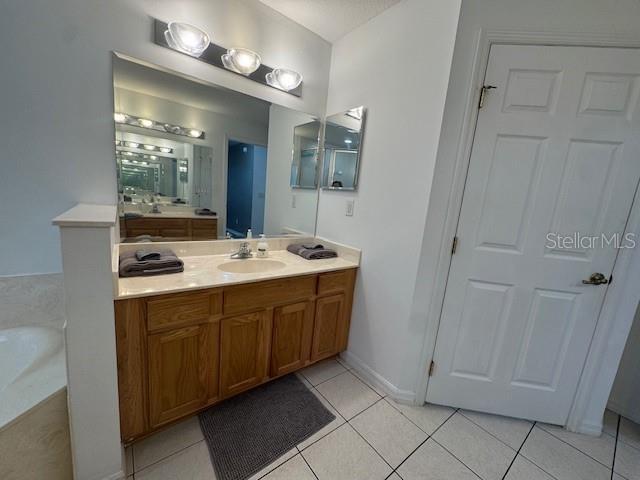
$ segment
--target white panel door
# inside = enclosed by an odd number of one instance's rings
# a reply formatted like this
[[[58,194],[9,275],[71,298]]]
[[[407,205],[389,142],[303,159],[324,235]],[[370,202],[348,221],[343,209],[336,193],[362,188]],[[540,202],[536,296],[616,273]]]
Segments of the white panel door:
[[[435,368],[426,393],[428,402],[560,424],[567,418],[608,285],[586,285],[581,282],[597,271],[610,278],[618,250],[613,246],[573,245],[570,239],[557,246],[558,237],[547,235],[555,232],[574,239],[573,233],[588,236],[623,232],[640,174],[640,52],[633,49],[499,45],[491,49],[485,84],[498,87],[489,91],[479,117],[459,222],[457,252],[453,256],[435,351]]]

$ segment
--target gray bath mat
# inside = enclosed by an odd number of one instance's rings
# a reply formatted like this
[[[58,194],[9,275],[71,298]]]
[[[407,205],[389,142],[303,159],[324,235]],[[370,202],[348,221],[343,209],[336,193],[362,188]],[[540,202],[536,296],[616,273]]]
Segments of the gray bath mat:
[[[201,413],[199,417],[203,433],[206,440],[218,480],[244,480],[271,464],[278,458],[334,420],[335,418],[293,373],[284,377],[229,399]]]

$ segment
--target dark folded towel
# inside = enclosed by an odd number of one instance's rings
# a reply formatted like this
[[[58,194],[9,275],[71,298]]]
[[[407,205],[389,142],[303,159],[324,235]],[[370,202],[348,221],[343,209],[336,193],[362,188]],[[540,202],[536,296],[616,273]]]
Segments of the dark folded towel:
[[[184,268],[183,261],[178,258],[171,250],[153,250],[146,253],[159,254],[159,257],[150,259],[146,258],[142,260],[138,259],[138,254],[145,251],[140,250],[135,252],[127,252],[120,254],[119,261],[119,277],[147,276],[183,272]]]
[[[143,250],[139,250],[135,252],[136,259],[140,261],[151,260],[160,260],[162,255],[161,251],[155,250],[157,251]]]
[[[292,253],[300,256],[308,260],[322,259],[333,258],[337,257],[337,253],[333,250],[325,248],[323,245],[319,244],[292,244],[287,247],[288,251]]]
[[[195,209],[195,213],[196,215],[211,216],[215,216],[216,214],[216,212],[209,210],[211,209],[205,208],[198,208],[200,209]]]

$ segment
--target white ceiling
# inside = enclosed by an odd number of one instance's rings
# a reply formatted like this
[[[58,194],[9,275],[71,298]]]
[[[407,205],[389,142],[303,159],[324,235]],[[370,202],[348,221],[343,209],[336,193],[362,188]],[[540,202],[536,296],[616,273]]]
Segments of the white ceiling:
[[[335,41],[402,0],[259,0],[265,4],[331,42]]]

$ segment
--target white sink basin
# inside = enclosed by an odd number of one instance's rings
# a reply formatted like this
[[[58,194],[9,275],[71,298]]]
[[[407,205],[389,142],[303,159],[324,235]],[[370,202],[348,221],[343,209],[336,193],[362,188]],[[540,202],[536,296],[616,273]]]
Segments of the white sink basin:
[[[245,259],[243,260],[236,260],[224,263],[216,267],[220,270],[230,273],[260,273],[278,270],[283,268],[287,265],[283,262],[275,260],[257,259]]]

